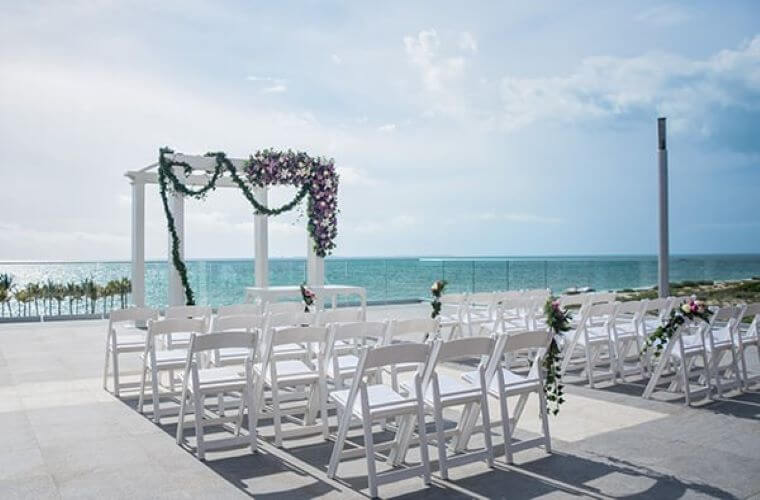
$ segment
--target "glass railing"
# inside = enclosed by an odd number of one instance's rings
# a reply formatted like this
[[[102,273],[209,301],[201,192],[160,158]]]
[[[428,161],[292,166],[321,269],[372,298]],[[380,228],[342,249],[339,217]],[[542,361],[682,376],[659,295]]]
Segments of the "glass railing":
[[[541,288],[549,288],[556,294],[568,289],[588,287],[597,290],[616,290],[649,287],[657,283],[657,260],[653,257],[609,257],[579,258],[328,258],[325,262],[325,279],[327,284],[349,284],[366,288],[368,300],[375,303],[416,300],[429,297],[429,287],[437,278],[449,281],[447,291],[452,293]],[[255,281],[253,260],[209,260],[188,260],[189,275],[197,303],[215,306],[242,302],[245,288]],[[0,274],[9,273],[14,276],[17,287],[23,287],[29,282],[77,282],[88,278],[102,284],[110,280],[130,276],[130,264],[123,262],[105,263],[0,263]],[[670,258],[670,282],[741,279],[760,276],[760,256],[690,256]],[[166,306],[168,264],[164,261],[148,261],[146,265],[146,303],[152,306]],[[306,259],[270,259],[269,280],[271,285],[295,285],[306,281]],[[120,305],[120,299],[96,298],[96,314]],[[9,308],[17,315],[20,306],[12,296],[4,305],[2,314],[7,317]],[[41,308],[42,298],[38,298],[36,306],[33,299],[26,305],[27,315]],[[74,313],[82,313],[83,306],[75,300],[72,308]],[[45,311],[53,316],[57,311],[57,301]],[[70,302],[64,297],[62,307],[64,315]]]

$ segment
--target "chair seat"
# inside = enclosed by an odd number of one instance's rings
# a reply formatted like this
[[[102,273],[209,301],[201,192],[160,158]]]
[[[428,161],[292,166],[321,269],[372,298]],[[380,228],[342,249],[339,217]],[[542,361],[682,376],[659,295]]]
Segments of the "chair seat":
[[[191,392],[195,390],[205,391],[214,390],[226,389],[230,390],[244,387],[246,383],[245,373],[235,368],[224,367],[226,368],[211,368],[198,370],[199,387],[193,387],[193,384],[188,384],[188,388]],[[184,373],[179,375],[183,377]]]
[[[315,382],[319,379],[319,374],[313,369],[300,360],[276,360],[277,381],[280,385],[285,384],[290,385],[299,383],[308,384]],[[271,385],[271,373],[269,369],[263,374],[265,382]],[[261,375],[262,367],[260,362],[253,366],[256,373]]]
[[[438,375],[439,392],[442,405],[449,405],[462,404],[466,402],[480,399],[481,395],[479,374],[476,370],[476,381],[471,383],[462,379],[441,374]],[[432,382],[425,392],[424,399],[426,404],[433,406],[434,402],[434,394]],[[403,382],[400,387],[408,392],[410,397],[414,397],[416,391],[413,383],[409,382]]]
[[[523,376],[506,369],[501,369],[503,375],[505,386],[506,395],[517,394],[537,390],[542,388],[542,384],[540,379],[536,377],[531,377]],[[478,371],[471,371],[462,374],[462,378],[467,381],[474,384],[478,381],[480,376]],[[498,397],[499,391],[498,379],[495,376],[489,385],[489,393]]]
[[[187,358],[187,350],[183,349],[173,349],[169,350],[156,351],[155,355],[156,361],[156,367],[162,369],[169,369],[182,368],[185,366]],[[151,356],[149,355],[147,360],[148,362],[148,366],[152,366]]]
[[[345,375],[355,373],[359,361],[358,357],[352,354],[337,356],[338,370],[338,375]],[[335,364],[332,358],[327,364],[327,375],[332,378],[336,376],[335,369]]]
[[[368,402],[370,407],[382,404],[387,405],[374,410],[370,409],[371,417],[376,418],[380,418],[387,415],[397,415],[405,413],[412,413],[416,412],[417,404],[415,400],[409,400],[405,398],[388,386],[380,384],[367,386]],[[345,409],[350,390],[331,391],[330,396],[338,406]],[[358,393],[351,410],[353,415],[358,418],[363,418],[362,404],[360,395]]]

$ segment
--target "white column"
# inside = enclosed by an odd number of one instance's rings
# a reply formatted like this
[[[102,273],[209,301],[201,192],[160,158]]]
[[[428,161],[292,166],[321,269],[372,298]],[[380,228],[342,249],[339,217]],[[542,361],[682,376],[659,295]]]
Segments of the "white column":
[[[168,262],[169,266],[168,281],[168,304],[171,306],[180,305],[184,305],[186,302],[184,291],[180,277],[174,265],[172,257],[172,238],[170,233],[168,236]],[[179,252],[180,256],[184,261],[184,197],[178,194],[173,194],[169,201],[172,214],[174,218],[175,226],[179,241]],[[178,173],[181,180],[184,178]]]
[[[255,287],[266,288],[269,286],[268,271],[268,216],[258,214],[254,216],[255,259]],[[257,201],[262,205],[267,206],[267,188],[254,187],[253,193]]]
[[[142,179],[139,178],[132,181],[132,209],[131,254],[131,260],[132,302],[136,307],[141,307],[145,306],[145,185]]]
[[[306,245],[307,243],[307,282],[309,286],[315,287],[324,286],[324,258],[317,256],[314,246],[312,238],[307,229]]]

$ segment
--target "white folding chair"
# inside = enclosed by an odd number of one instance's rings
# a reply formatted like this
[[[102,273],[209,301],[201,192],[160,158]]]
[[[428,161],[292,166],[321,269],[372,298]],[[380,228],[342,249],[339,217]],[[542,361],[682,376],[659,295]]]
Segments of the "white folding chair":
[[[252,380],[252,364],[257,341],[257,334],[249,332],[215,332],[211,334],[201,335],[192,334],[182,377],[182,389],[176,440],[178,445],[187,444],[184,437],[185,421],[189,408],[194,414],[194,421],[197,455],[200,460],[205,460],[205,451],[244,444],[250,446],[252,452],[256,452],[257,448],[254,414],[256,410]],[[225,367],[202,368],[202,357],[210,351],[218,352],[230,349],[241,350],[249,352],[243,368]],[[233,433],[233,437],[205,441],[204,427],[222,425],[241,422],[245,406],[249,408],[248,429],[247,435],[239,435],[240,425],[226,428]],[[229,393],[240,395],[240,402],[237,416],[228,416],[223,407],[217,409],[217,414],[208,410],[205,403],[207,396],[212,395],[222,398]]]
[[[622,382],[626,382],[626,376],[638,373],[643,379],[646,371],[646,361],[641,355],[644,340],[640,335],[642,319],[647,301],[633,301],[621,302],[618,306],[611,324],[617,365],[617,372]],[[631,359],[635,362],[635,366],[628,368],[625,362]]]
[[[504,442],[506,462],[510,464],[513,462],[513,454],[522,450],[543,445],[547,453],[551,453],[551,439],[549,430],[547,406],[543,386],[544,381],[541,365],[552,337],[551,333],[544,331],[535,331],[511,334],[507,336],[504,348],[505,354],[515,354],[521,351],[534,350],[536,355],[530,368],[525,376],[508,369],[499,367],[488,386],[488,394],[498,399],[501,412],[501,423]],[[528,396],[532,393],[537,393],[539,401],[539,413],[542,424],[542,437],[513,442],[514,434],[517,424],[523,412]],[[520,396],[515,406],[514,416],[510,417],[507,397]],[[462,374],[464,379],[472,383],[476,383],[480,375],[475,371]]]
[[[214,317],[219,318],[229,316],[235,316],[244,315],[249,316],[254,315],[254,316],[263,314],[263,310],[261,304],[251,303],[245,303],[243,304],[239,304],[220,306],[217,309],[216,316]]]
[[[488,387],[499,363],[506,341],[506,335],[489,337],[475,337],[436,343],[424,373],[422,383],[426,408],[434,415],[436,427],[435,436],[438,452],[441,476],[444,480],[448,479],[448,467],[485,460],[489,467],[493,466],[493,453],[491,423],[488,404]],[[465,379],[452,377],[438,371],[439,363],[465,359],[480,358],[476,380],[472,383]],[[485,447],[477,451],[467,451],[465,445],[475,430],[478,414],[481,416]],[[444,430],[443,410],[446,408],[463,406],[456,428],[448,432]],[[402,449],[397,459],[397,463],[403,462],[404,456],[411,434],[411,428],[407,427],[407,434],[402,442]],[[411,394],[414,394],[414,386],[408,382],[401,385]],[[449,458],[447,454],[447,440],[451,436],[450,451],[455,454]]]
[[[286,302],[269,302],[265,304],[264,310],[265,314],[286,314],[301,313],[305,312],[305,305],[301,302],[290,301]]]
[[[119,355],[127,353],[138,353],[144,350],[146,334],[145,330],[138,328],[138,324],[157,319],[158,317],[157,311],[151,308],[130,308],[115,310],[110,313],[107,331],[103,377],[103,389],[108,390],[107,384],[110,364],[112,365],[113,384],[114,388],[113,395],[119,398],[121,389],[137,387],[135,383],[120,383],[120,374]]]
[[[259,335],[263,326],[262,324],[263,320],[260,315],[238,314],[240,315],[215,316],[212,321],[210,332],[216,333],[227,332],[241,332],[252,334]],[[217,367],[232,365],[242,365],[247,359],[249,355],[247,348],[237,348],[232,347],[226,348],[214,349],[209,363]]]
[[[663,348],[656,362],[651,376],[642,397],[646,399],[650,399],[654,391],[662,381],[670,382],[668,391],[683,390],[686,406],[690,405],[693,395],[701,392],[705,392],[705,398],[710,397],[710,384],[711,376],[709,370],[710,365],[705,345],[704,328],[700,325],[686,323],[680,326]],[[700,357],[702,362],[701,378],[705,381],[704,385],[693,391],[691,380],[695,362]],[[672,363],[676,365],[675,373],[671,376],[667,376],[667,366]]]
[[[718,397],[722,397],[724,390],[741,389],[742,383],[739,367],[735,341],[737,333],[737,318],[742,315],[741,308],[729,307],[719,307],[709,319],[709,323],[703,327],[706,341],[705,345],[710,363],[709,373],[713,376],[713,384],[716,389]],[[723,357],[730,355],[730,360],[727,366],[722,366]]]
[[[256,395],[260,411],[256,413],[256,419],[270,416],[273,420],[275,445],[281,448],[283,439],[321,431],[325,440],[328,436],[327,393],[324,356],[327,340],[327,329],[323,327],[308,327],[295,327],[270,328],[265,337],[265,347],[261,362],[255,364],[253,370],[257,380]],[[294,345],[312,344],[317,354],[316,362],[306,362],[301,359],[278,359],[274,352],[277,345]],[[282,426],[283,417],[299,426],[283,432]],[[265,388],[270,390],[270,406],[263,405]],[[301,401],[300,405],[294,404],[285,409],[281,405],[286,401],[290,403]],[[315,418],[319,411],[321,423],[315,423]],[[294,416],[301,414],[303,418],[299,419]]]
[[[563,354],[562,369],[563,374],[569,367],[570,363],[578,363],[578,350],[585,366],[584,371],[589,383],[590,387],[594,388],[597,380],[614,379],[615,375],[615,357],[611,326],[618,303],[599,303],[597,304],[584,306],[581,320]],[[597,374],[597,368],[602,368],[602,374]],[[604,365],[608,363],[608,369],[604,370]]]
[[[337,389],[345,389],[345,380],[352,379],[355,375],[358,363],[358,347],[364,345],[381,345],[385,340],[388,326],[388,322],[366,322],[359,321],[351,323],[330,323],[325,357],[326,361],[326,371],[327,379]]]
[[[204,328],[203,333],[207,332],[210,326],[212,315],[212,311],[211,307],[198,305],[186,306],[175,306],[167,307],[164,312],[164,319],[202,319],[204,322]],[[188,347],[191,333],[177,333],[167,337],[169,348],[178,347]]]
[[[441,333],[448,329],[448,333],[445,338],[452,339],[463,335],[467,304],[467,296],[464,292],[460,294],[445,294],[440,297],[440,301],[441,307],[439,316],[436,318],[440,325]]]
[[[142,367],[138,405],[138,411],[142,413],[144,405],[146,381],[149,372],[152,391],[153,421],[158,424],[162,413],[160,406],[160,397],[178,396],[179,394],[175,389],[174,371],[184,369],[187,356],[187,348],[172,348],[170,343],[166,349],[157,350],[157,340],[176,334],[201,334],[205,332],[206,326],[204,319],[186,319],[174,318],[148,322],[148,332],[141,357],[142,361]],[[169,380],[168,391],[159,392],[161,384],[159,379],[161,372],[168,372]]]
[[[758,360],[760,363],[760,303],[754,303],[746,306],[741,312],[741,316],[737,324],[737,334],[735,339],[737,352],[741,365],[741,371],[744,387],[748,389],[752,382],[760,381],[760,373],[751,374],[748,369],[746,355],[749,348],[754,346],[758,355]],[[752,318],[748,324],[743,321],[746,318]]]
[[[391,345],[394,341],[423,343],[434,338],[439,327],[437,320],[429,318],[414,318],[402,320],[391,320],[388,326],[386,338],[384,344]],[[398,393],[401,389],[399,385],[399,374],[416,371],[418,367],[417,363],[400,363],[391,363],[386,369],[390,376],[391,386]]]
[[[422,475],[425,485],[430,483],[430,469],[425,427],[424,407],[421,384],[422,374],[430,354],[431,344],[408,343],[376,347],[362,347],[355,376],[350,389],[334,391],[329,396],[336,403],[340,424],[328,467],[327,476],[334,479],[340,459],[355,456],[357,452],[366,457],[370,497],[377,497],[379,485],[411,477]],[[421,464],[400,469],[394,469],[378,474],[376,470],[375,457],[376,448],[372,428],[373,422],[394,418],[400,418],[403,424],[398,430],[391,446],[396,448],[400,447],[400,437],[406,435],[405,427],[412,425],[416,419],[420,441]],[[414,376],[415,395],[404,396],[386,385],[380,384],[370,384],[367,380],[367,376],[394,363],[414,363],[419,367]],[[344,452],[348,430],[353,419],[361,420],[364,433],[364,446]],[[387,444],[383,442],[377,449]]]
[[[277,328],[290,327],[315,326],[317,318],[317,313],[307,313],[302,310],[301,311],[286,313],[269,313],[264,316],[263,326],[262,331],[267,334]],[[303,344],[278,344],[274,346],[273,356],[278,360],[287,359],[299,359],[309,364],[313,354],[310,350],[308,345]],[[267,344],[261,343],[260,348],[264,348]]]

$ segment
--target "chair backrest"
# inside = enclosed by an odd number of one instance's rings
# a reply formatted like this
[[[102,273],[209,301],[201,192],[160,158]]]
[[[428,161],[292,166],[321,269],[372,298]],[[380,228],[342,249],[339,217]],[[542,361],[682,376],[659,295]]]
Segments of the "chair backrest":
[[[603,304],[614,303],[617,299],[616,293],[612,292],[598,292],[589,294],[587,301],[587,304],[592,305],[599,304]]]
[[[256,347],[257,339],[257,334],[248,332],[241,332],[235,331],[233,332],[222,332],[211,335],[201,335],[193,334],[191,338],[189,350],[193,353],[229,348],[242,348],[249,349],[252,355]]]
[[[131,308],[112,310],[109,315],[109,322],[111,323],[132,322],[154,320],[158,319],[158,311],[152,308],[144,307],[131,307]]]
[[[342,323],[362,321],[363,316],[363,312],[361,308],[337,308],[335,309],[327,309],[319,312],[317,316],[317,324],[320,326],[326,326],[335,323]]]
[[[363,363],[360,363],[364,371],[374,368],[406,363],[418,363],[422,366],[427,362],[430,354],[432,344],[426,343],[407,343],[403,344],[388,345],[377,347],[367,347],[365,353]]]
[[[293,327],[273,328],[270,332],[269,341],[272,346],[287,344],[318,343],[325,345],[327,338],[328,331],[326,327],[317,327],[312,326],[308,327]],[[320,352],[324,352],[323,348]]]
[[[365,338],[369,337],[378,339],[381,343],[385,338],[388,325],[388,321],[376,322],[364,322],[358,321],[347,323],[333,323],[329,328],[330,331],[329,338],[332,342],[340,340]]]
[[[430,318],[411,318],[413,319],[392,320],[388,326],[385,344],[387,345],[391,344],[394,338],[404,335],[412,335],[419,341],[424,341],[426,337],[431,337],[436,331],[438,327],[437,320]]]
[[[261,304],[251,303],[245,303],[243,304],[239,304],[220,306],[218,307],[216,315],[218,317],[246,315],[260,315],[263,313]]]
[[[182,319],[186,319],[190,318],[197,319],[199,318],[204,320],[204,332],[208,330],[212,315],[212,307],[196,305],[190,306],[186,305],[184,306],[171,306],[166,308],[164,312],[164,319],[170,319],[175,318]]]
[[[210,330],[210,332],[216,333],[228,331],[253,331],[262,328],[263,321],[261,315],[253,315],[239,314],[241,315],[218,316],[214,317]]]
[[[295,313],[303,313],[305,309],[304,304],[300,302],[288,301],[290,302],[270,302],[266,303],[264,311],[268,314]]]
[[[205,319],[179,318],[170,318],[161,320],[149,321],[148,326],[148,332],[150,337],[154,337],[160,335],[169,335],[175,333],[204,333],[206,329]]]
[[[504,353],[512,357],[521,351],[530,350],[535,350],[533,361],[529,370],[528,376],[532,378],[538,377],[539,373],[539,369],[543,361],[546,350],[549,346],[553,335],[551,332],[543,331],[532,331],[528,332],[516,333],[507,336],[504,348]]]

